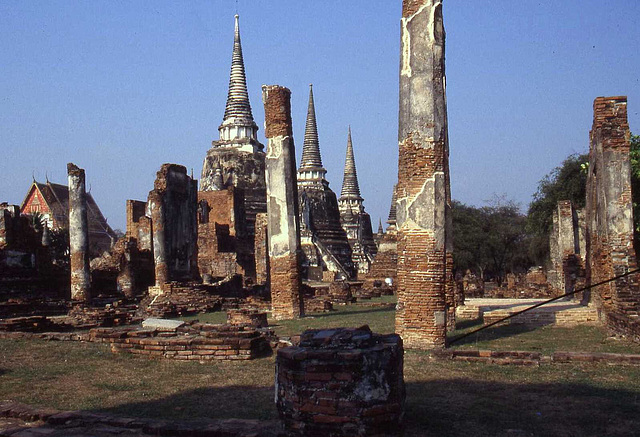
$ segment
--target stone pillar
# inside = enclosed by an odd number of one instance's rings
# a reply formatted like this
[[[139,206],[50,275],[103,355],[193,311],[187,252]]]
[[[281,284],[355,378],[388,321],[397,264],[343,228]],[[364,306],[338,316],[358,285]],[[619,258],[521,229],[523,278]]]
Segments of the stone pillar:
[[[150,212],[152,225],[152,242],[155,272],[155,286],[161,288],[165,283],[169,281],[169,274],[166,253],[166,248],[165,227],[166,227],[164,210],[162,195],[153,189],[149,194],[148,199],[148,207]]]
[[[301,291],[300,238],[295,153],[290,108],[290,91],[283,86],[263,86],[263,100],[265,111],[265,134],[268,141],[266,156],[266,168],[268,235],[270,274],[270,284],[272,304],[272,316],[276,319],[288,319],[302,317],[304,312]]]
[[[623,96],[616,97],[599,97],[595,99],[593,125],[590,135],[589,170],[587,185],[586,221],[587,229],[587,282],[593,284],[624,273],[637,268],[636,256],[633,244],[633,215],[630,172],[630,133],[627,118],[627,99]],[[640,311],[640,293],[637,275],[631,275],[592,289],[591,294],[597,306],[608,323],[613,315],[637,316]]]
[[[396,332],[402,336],[405,346],[409,348],[433,348],[444,347],[446,342],[447,310],[446,292],[451,293],[454,287],[446,287],[447,280],[453,279],[447,272],[446,252],[447,246],[448,150],[444,60],[445,38],[442,15],[442,2],[434,0],[404,0],[401,24],[401,45],[399,131],[399,164],[397,196],[398,278],[398,303],[396,315]]]
[[[70,251],[71,289],[71,299],[77,301],[87,303],[91,300],[90,289],[90,277],[89,256],[88,249],[89,245],[87,207],[85,181],[85,171],[72,163],[67,163],[68,177],[69,205],[69,229]]]

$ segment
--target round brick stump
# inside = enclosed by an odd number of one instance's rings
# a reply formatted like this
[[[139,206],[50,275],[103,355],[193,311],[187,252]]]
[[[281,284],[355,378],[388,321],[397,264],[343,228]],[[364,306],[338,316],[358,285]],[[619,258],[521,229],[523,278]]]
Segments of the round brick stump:
[[[256,309],[229,309],[227,312],[227,323],[233,325],[245,325],[257,328],[263,328],[268,326],[267,316],[267,312],[260,312]]]
[[[290,436],[398,436],[402,434],[405,398],[403,374],[403,348],[401,339],[397,334],[381,335],[372,333],[367,325],[359,329],[341,328],[322,330],[307,330],[302,334],[299,346],[288,347],[278,350],[276,361],[276,404],[286,432]]]

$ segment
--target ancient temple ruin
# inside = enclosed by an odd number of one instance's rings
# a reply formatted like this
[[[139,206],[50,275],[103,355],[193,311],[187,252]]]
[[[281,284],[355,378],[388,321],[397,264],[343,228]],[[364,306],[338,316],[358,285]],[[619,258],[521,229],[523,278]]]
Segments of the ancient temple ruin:
[[[165,284],[174,281],[186,281],[198,278],[197,257],[197,221],[196,217],[197,191],[197,182],[187,175],[186,167],[175,164],[163,164],[157,174],[153,189],[149,193],[147,205],[151,222],[153,254],[155,266],[155,285],[154,292],[162,292]]]
[[[633,217],[630,175],[630,135],[627,117],[627,97],[599,97],[595,99],[593,107],[594,112],[593,125],[590,135],[589,166],[587,185],[586,222],[587,256],[586,264],[588,284],[594,284],[624,274],[637,268],[636,254],[633,245]],[[629,275],[591,289],[591,298],[600,311],[601,317],[610,329],[623,334],[639,335],[640,291],[637,275]]]
[[[548,281],[551,286],[561,294],[573,292],[577,284],[584,287],[585,239],[584,211],[576,209],[571,201],[563,200],[558,202],[553,214],[553,227],[550,237],[550,248],[551,268],[547,273]]]
[[[69,193],[68,186],[47,181],[43,183],[34,180],[29,188],[20,208],[21,214],[41,214],[49,230],[67,230],[69,225]],[[108,223],[90,192],[86,192],[89,233],[89,251],[92,256],[97,256],[110,249],[117,238],[115,233]]]
[[[364,274],[368,272],[377,252],[377,248],[373,235],[370,215],[366,212],[363,204],[364,200],[361,195],[358,180],[351,134],[351,128],[349,127],[342,188],[338,203],[342,227],[345,231],[352,251],[352,261],[359,274]]]
[[[236,15],[231,69],[228,96],[222,123],[218,127],[219,139],[214,141],[204,160],[199,190],[205,192],[226,190],[233,187],[238,196],[228,195],[236,200],[241,200],[243,204],[233,207],[243,210],[247,228],[241,231],[246,233],[246,237],[237,235],[243,248],[239,249],[239,263],[247,276],[255,280],[254,240],[256,215],[266,211],[265,158],[264,147],[257,139],[258,126],[254,121],[248,95],[239,28],[238,15]],[[211,198],[207,195],[200,195],[201,199]],[[209,202],[209,208],[217,208]],[[236,221],[237,226],[241,223]]]
[[[297,175],[301,221],[301,236],[304,255],[303,265],[306,272],[305,276],[310,279],[323,279],[323,273],[327,272],[324,278],[332,280],[336,277],[347,279],[355,278],[356,272],[352,259],[352,252],[345,232],[340,223],[340,214],[336,195],[329,187],[329,183],[326,179],[326,170],[323,166],[320,151],[313,92],[312,86],[310,86],[308,107],[302,156]]]
[[[447,318],[451,313],[453,287],[452,280],[447,253],[450,247],[450,200],[448,168],[449,147],[448,143],[445,83],[445,36],[442,13],[442,2],[434,0],[403,2],[401,26],[401,42],[398,181],[397,194],[398,259],[398,302],[396,316],[396,332],[400,335],[408,348],[422,348],[445,347]]]

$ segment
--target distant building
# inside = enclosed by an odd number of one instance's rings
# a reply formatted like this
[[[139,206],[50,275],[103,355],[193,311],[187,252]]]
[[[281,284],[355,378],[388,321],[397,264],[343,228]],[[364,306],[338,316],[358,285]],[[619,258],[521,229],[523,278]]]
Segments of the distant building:
[[[49,182],[41,183],[34,181],[30,187],[20,208],[22,214],[30,215],[39,212],[43,217],[49,230],[68,229],[69,195],[67,186]],[[87,192],[87,207],[89,230],[89,242],[92,255],[99,255],[109,250],[117,238],[115,233],[108,224],[91,194]]]
[[[350,127],[349,127],[342,189],[340,198],[338,199],[341,224],[345,231],[352,250],[352,261],[360,274],[367,273],[377,252],[377,247],[373,235],[370,215],[366,212],[363,204],[364,200],[361,195],[358,181]]]
[[[204,159],[200,182],[198,223],[199,231],[199,261],[200,273],[216,277],[239,273],[252,281],[256,280],[255,237],[255,223],[257,214],[266,214],[265,148],[257,139],[258,127],[254,120],[248,94],[239,27],[239,18],[236,14],[228,95],[222,123],[218,127],[219,139],[214,140]],[[264,264],[267,260],[258,260]]]
[[[307,115],[301,164],[298,170],[297,179],[300,208],[301,243],[305,258],[302,265],[306,271],[306,277],[310,279],[324,279],[333,280],[333,276],[345,279],[355,279],[357,273],[352,258],[352,251],[345,231],[341,225],[337,198],[335,194],[329,187],[329,183],[326,179],[326,171],[323,167],[320,152],[313,93],[310,87],[308,110]],[[322,273],[327,271],[329,275]]]

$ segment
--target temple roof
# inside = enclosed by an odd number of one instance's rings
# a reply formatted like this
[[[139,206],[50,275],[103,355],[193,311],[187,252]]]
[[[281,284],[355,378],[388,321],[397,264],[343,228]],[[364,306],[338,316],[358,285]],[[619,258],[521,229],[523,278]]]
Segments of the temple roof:
[[[245,72],[241,43],[239,29],[239,16],[235,14],[235,24],[234,41],[228,95],[223,122],[233,118],[245,119],[253,121],[252,113],[248,95]]]
[[[300,171],[307,169],[322,169],[322,162],[320,153],[316,118],[314,102],[312,85],[310,85],[308,109],[306,122],[304,139]]]
[[[354,155],[352,141],[350,125],[349,127],[346,156],[343,179],[341,194],[341,198],[349,197],[362,200],[358,181]]]

